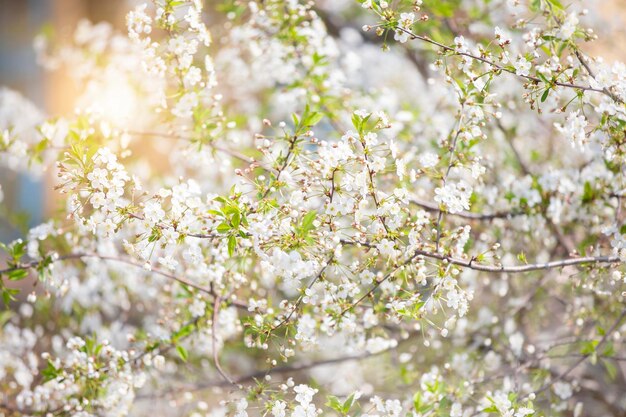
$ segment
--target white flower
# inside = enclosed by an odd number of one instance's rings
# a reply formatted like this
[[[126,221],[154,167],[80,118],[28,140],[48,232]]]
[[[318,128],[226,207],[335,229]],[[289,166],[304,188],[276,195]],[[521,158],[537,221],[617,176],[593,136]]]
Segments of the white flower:
[[[171,256],[163,256],[165,257],[160,257],[158,258],[158,262],[166,268],[170,270],[175,270],[178,265],[178,261],[177,261]]]
[[[435,188],[435,201],[444,205],[448,212],[453,214],[458,213],[464,210],[469,210],[470,206],[469,202],[472,192],[472,188],[462,180],[458,183],[446,183],[444,187]]]
[[[404,158],[400,158],[396,160],[396,174],[400,180],[403,180],[406,174],[406,168],[407,162]]]
[[[375,146],[379,143],[378,140],[378,135],[374,132],[369,132],[364,135],[364,140],[368,148],[374,146]]]
[[[419,158],[419,161],[423,168],[431,168],[437,165],[439,161],[439,158],[437,154],[430,152],[425,152],[427,153],[423,153]]]
[[[406,43],[409,39],[410,35],[409,34],[405,32],[400,30],[396,30],[394,36],[394,40],[395,40],[401,43]]]
[[[317,392],[317,389],[314,389],[305,384],[301,384],[294,387],[294,392],[296,393],[295,400],[304,406],[308,405],[312,401],[313,397]]]
[[[400,401],[398,400],[386,400],[384,406],[385,410],[389,417],[398,417],[401,415],[402,411],[402,406]]]
[[[105,205],[106,201],[105,195],[103,192],[99,191],[93,194],[90,201],[95,210]]]
[[[198,97],[196,93],[190,92],[181,97],[177,103],[172,110],[172,114],[178,117],[182,118],[186,118],[191,117],[193,113],[193,109],[198,105]]]
[[[395,250],[395,243],[392,241],[385,238],[380,241],[376,246],[381,255],[394,259],[399,255],[399,251]]]
[[[316,322],[314,318],[309,314],[305,314],[299,319],[297,326],[297,331],[295,337],[296,339],[305,345],[314,345],[316,342],[315,329],[316,331]]]
[[[450,413],[450,417],[462,417],[462,408],[460,403],[456,402],[452,405]]]
[[[235,417],[248,417],[247,409],[248,407],[248,403],[246,399],[245,398],[241,398],[236,404],[236,412],[234,416]]]
[[[206,303],[203,301],[199,299],[195,299],[191,305],[190,304],[189,310],[192,315],[192,317],[196,318],[204,316],[204,315],[206,311]]]
[[[317,410],[314,404],[307,403],[308,404],[298,405],[294,408],[293,414],[292,412],[292,417],[317,417]]]
[[[535,410],[531,408],[525,407],[521,407],[516,411],[515,416],[516,417],[524,417],[528,415],[531,415],[535,413]]]
[[[402,28],[409,29],[413,25],[415,18],[415,17],[414,13],[410,12],[408,13],[401,13],[400,18],[398,23]]]
[[[493,403],[500,413],[504,414],[508,412],[509,412],[510,408],[511,408],[512,404],[508,397],[508,394],[503,392],[497,392],[493,397]]]
[[[138,6],[132,11],[127,14],[126,21],[130,39],[138,39],[142,33],[149,34],[153,28],[151,26],[152,20],[145,12],[147,5],[145,3]]]
[[[152,363],[156,370],[162,370],[165,364],[165,360],[164,356],[160,355],[156,355],[153,359]]]
[[[531,67],[531,63],[524,57],[520,55],[514,63],[515,73],[520,76],[529,76]]]
[[[282,401],[276,401],[272,407],[271,412],[273,416],[274,417],[285,417],[286,415],[286,403]]]
[[[469,51],[468,45],[464,37],[462,36],[458,36],[454,38],[455,51],[458,53],[468,53]]]
[[[557,33],[557,37],[563,40],[568,40],[574,33],[579,22],[579,20],[575,13],[570,13],[562,24]]]
[[[45,240],[49,236],[54,234],[54,227],[51,221],[46,223],[43,223],[29,230],[28,236],[28,240]]]
[[[202,73],[200,69],[200,68],[194,66],[190,66],[185,74],[183,78],[185,85],[190,86],[194,86],[199,83],[202,79]]]
[[[553,385],[553,389],[556,395],[563,400],[570,398],[573,394],[572,388],[570,384],[566,382],[558,381]]]
[[[410,29],[414,22],[415,16],[413,13],[401,13],[400,18],[398,22],[398,28],[395,30],[394,39],[400,43],[404,43],[408,41],[410,37]]]
[[[511,43],[511,39],[509,37],[501,28],[496,26],[494,31],[496,40],[501,47],[503,47],[508,44]]]
[[[165,216],[165,212],[162,208],[160,203],[154,200],[150,200],[145,203],[143,211],[144,211],[144,216],[145,220],[151,223],[156,224],[163,220]]]
[[[580,110],[570,113],[566,119],[565,126],[555,123],[555,126],[558,131],[562,133],[570,139],[574,148],[583,149],[587,140],[587,135],[585,129],[588,124],[587,120],[584,115],[579,115],[580,111]]]
[[[372,172],[379,172],[384,170],[385,168],[386,162],[385,158],[377,156],[373,156],[369,162],[368,161],[368,166]]]
[[[367,116],[371,115],[371,113],[364,109],[357,109],[359,110],[355,110],[353,113],[361,118],[369,117]],[[349,131],[346,133],[349,134],[353,132]]]
[[[366,351],[371,354],[379,353],[393,347],[397,346],[397,341],[392,339],[387,339],[380,337],[373,337],[375,338],[368,339],[366,345]]]

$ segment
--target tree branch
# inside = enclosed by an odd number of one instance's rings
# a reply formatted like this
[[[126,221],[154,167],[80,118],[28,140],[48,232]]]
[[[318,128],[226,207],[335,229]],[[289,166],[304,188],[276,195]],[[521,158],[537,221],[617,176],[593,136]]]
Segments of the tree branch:
[[[137,262],[119,257],[96,254],[97,253],[73,253],[60,256],[52,260],[52,262],[57,262],[69,260],[75,260],[87,258],[93,258],[108,261],[118,262],[143,269],[147,272],[151,272],[192,288],[215,297],[215,293],[212,289],[193,282],[186,278],[175,275],[160,269],[145,269],[144,265]],[[0,276],[19,269],[25,270],[32,269],[37,269],[45,261],[32,261],[27,263],[18,265],[0,270]],[[248,305],[237,300],[230,300],[231,304],[239,308],[247,309]]]

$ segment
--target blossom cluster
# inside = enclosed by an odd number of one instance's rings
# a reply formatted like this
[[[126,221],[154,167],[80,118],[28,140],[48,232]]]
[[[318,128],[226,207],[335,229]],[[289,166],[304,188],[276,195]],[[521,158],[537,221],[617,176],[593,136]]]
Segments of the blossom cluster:
[[[1,244],[0,291],[9,313],[0,315],[0,413],[7,415],[125,416],[149,415],[310,417],[328,415],[381,417],[578,415],[624,410],[616,400],[624,386],[604,382],[619,376],[626,328],[626,285],[621,264],[626,257],[623,203],[625,184],[626,65],[606,63],[585,53],[580,44],[594,40],[590,13],[554,0],[520,1],[298,1],[292,0],[236,1],[154,0],[127,13],[125,35],[106,23],[79,22],[72,40],[35,39],[40,62],[50,71],[66,70],[81,87],[74,113],[47,118],[16,91],[0,90],[0,165],[16,171],[49,172],[60,211],[16,240]],[[0,187],[0,215],[11,212],[6,196]]]

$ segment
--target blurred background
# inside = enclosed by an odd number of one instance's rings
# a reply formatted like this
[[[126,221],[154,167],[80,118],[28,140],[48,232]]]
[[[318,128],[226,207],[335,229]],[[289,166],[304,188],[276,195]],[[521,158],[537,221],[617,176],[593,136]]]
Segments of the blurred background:
[[[85,18],[94,22],[107,21],[120,31],[125,31],[125,13],[139,1],[125,0],[0,0],[0,88],[6,87],[19,92],[36,105],[46,115],[61,115],[73,112],[73,100],[76,95],[75,84],[58,71],[54,72],[46,71],[38,65],[33,45],[33,38],[41,32],[54,28],[55,34],[61,38],[70,37],[75,29],[78,21]],[[51,208],[50,187],[45,187],[46,176],[36,176],[24,173],[19,174],[0,166],[0,184],[2,188],[7,212],[0,214],[0,241],[4,242],[20,237],[22,228],[33,226],[43,221]]]

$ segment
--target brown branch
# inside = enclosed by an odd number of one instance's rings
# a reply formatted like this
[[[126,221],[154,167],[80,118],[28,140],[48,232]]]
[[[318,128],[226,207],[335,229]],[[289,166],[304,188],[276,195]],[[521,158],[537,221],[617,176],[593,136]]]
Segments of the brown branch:
[[[449,153],[450,157],[446,171],[442,179],[442,187],[445,187],[447,182],[448,177],[454,164],[455,153],[459,137],[462,129],[463,115],[463,111],[464,105],[462,101],[461,105],[459,118],[458,122],[458,126],[455,134],[453,138],[453,142],[449,149]],[[436,249],[438,252],[440,243],[441,235],[441,224],[443,219],[444,211],[439,208],[438,207],[438,211],[436,225],[437,232],[436,239]]]
[[[557,382],[565,378],[573,371],[579,366],[583,363],[593,354],[589,353],[582,355],[577,361],[564,371],[546,383],[533,393],[537,394],[543,392],[549,389]],[[594,352],[598,351],[607,341],[608,339],[618,327],[626,316],[626,309],[624,309],[608,331],[606,331],[603,337],[595,347]]]
[[[280,322],[269,330],[269,334],[274,331],[281,327],[289,321],[293,315],[298,309],[302,302],[305,294],[299,295],[299,297],[294,306],[286,317]],[[310,289],[321,277],[323,273],[333,260],[333,255],[331,255],[329,259],[326,263],[320,270],[313,279],[308,285],[306,289]]]
[[[544,219],[557,242],[559,246],[563,248],[568,255],[575,252],[575,247],[571,240],[566,237],[559,228],[543,209],[541,215]],[[507,130],[502,124],[500,120],[497,120],[496,124],[503,134],[516,159],[522,173],[528,176],[533,176],[533,174],[524,161],[513,142],[513,138],[510,137]]]
[[[223,238],[224,236],[220,234],[211,234],[209,233],[205,234],[201,233],[191,233],[181,232],[184,236],[189,237],[193,237],[203,239],[208,239]],[[178,232],[175,226],[159,223],[155,226],[162,230],[167,229],[172,229]],[[143,216],[130,212],[128,214],[128,218],[133,218],[138,220],[145,221],[145,219]]]
[[[250,157],[238,152],[232,150],[227,148],[222,147],[210,142],[203,142],[203,144],[208,146],[218,152],[222,152],[234,158],[246,163],[253,164],[257,163],[254,157]],[[177,134],[151,131],[144,132],[142,131],[130,131],[126,130],[124,132],[134,136],[149,136],[165,138],[172,139],[184,140],[190,142],[194,140],[192,137],[185,136]],[[262,166],[258,166],[264,169]]]
[[[589,264],[602,264],[621,263],[621,259],[617,256],[591,256],[585,257],[564,259],[542,263],[508,266],[502,265],[498,266],[477,264],[475,260],[465,260],[420,250],[416,251],[416,253],[425,257],[447,261],[458,266],[464,267],[480,271],[500,273],[520,273],[541,270],[546,270],[570,266]]]
[[[219,311],[221,303],[221,297],[217,296],[215,300],[213,310],[211,327],[212,331],[211,337],[212,341],[213,361],[216,369],[225,381],[234,386],[240,388],[240,384],[236,382],[225,372],[221,366],[219,359],[219,354],[217,346],[217,324],[219,317]]]
[[[444,51],[451,52],[455,55],[465,56],[471,59],[479,61],[491,66],[496,70],[509,73],[536,83],[544,83],[540,78],[528,75],[518,75],[515,71],[502,66],[484,57],[474,55],[468,52],[459,52],[454,48],[433,40],[426,36],[416,34],[411,31],[401,27],[396,29],[409,35],[413,39],[417,39],[428,43],[443,49]],[[604,90],[582,85],[581,85],[556,81],[551,84],[563,87],[586,91],[591,91],[609,95],[613,99],[610,94],[607,94]]]
[[[349,355],[309,362],[296,364],[279,366],[264,370],[258,370],[242,376],[236,377],[233,379],[235,383],[240,386],[245,383],[251,382],[261,378],[272,375],[281,375],[294,373],[304,371],[318,367],[328,365],[333,365],[350,361],[359,361],[378,356],[398,349],[402,343],[408,341],[418,333],[414,333],[407,338],[403,340],[394,347],[390,347],[379,352],[373,353],[368,352],[355,355]],[[221,378],[220,380],[209,381],[197,384],[191,387],[186,387],[178,389],[174,389],[164,392],[140,395],[136,398],[140,399],[159,398],[165,395],[172,394],[182,391],[188,392],[193,391],[199,391],[204,389],[229,386],[231,383]]]
[[[592,256],[562,259],[548,262],[522,265],[485,265],[478,263],[475,257],[469,260],[462,259],[423,250],[416,250],[413,256],[408,260],[410,261],[417,256],[421,256],[448,262],[453,264],[459,266],[479,271],[499,273],[521,273],[540,270],[546,270],[570,266],[589,264],[617,264],[623,261],[617,256]],[[368,242],[360,242],[345,240],[340,241],[343,245],[374,247],[374,245]]]
[[[215,293],[212,289],[193,282],[186,278],[175,275],[160,269],[154,269],[146,270],[142,264],[125,258],[97,254],[95,253],[74,253],[63,255],[51,261],[56,262],[70,260],[74,260],[88,258],[93,258],[108,261],[118,262],[144,269],[147,272],[151,272],[197,290],[215,297]],[[43,259],[42,261],[33,261],[26,263],[17,265],[0,270],[0,276],[19,269],[25,270],[36,269],[44,263]],[[239,308],[247,309],[247,304],[236,300],[230,300],[231,304]]]
[[[510,219],[514,217],[529,214],[522,211],[510,210],[512,211],[499,211],[492,213],[479,213],[467,211],[463,211],[455,213],[447,213],[451,216],[472,220],[489,221],[496,219]],[[440,208],[437,204],[418,199],[412,199],[408,202],[428,211],[435,212],[439,212]]]

